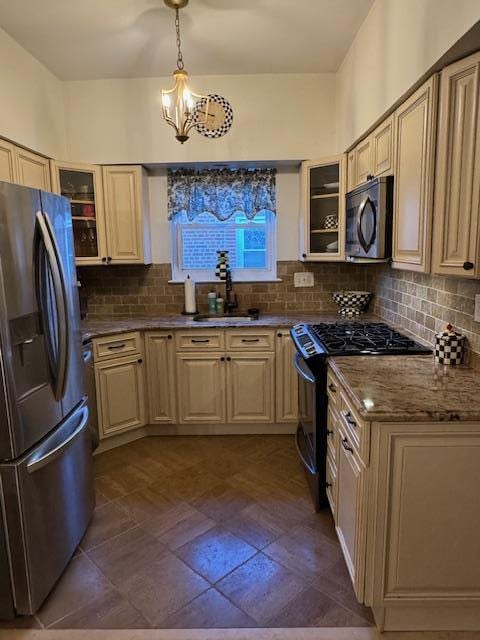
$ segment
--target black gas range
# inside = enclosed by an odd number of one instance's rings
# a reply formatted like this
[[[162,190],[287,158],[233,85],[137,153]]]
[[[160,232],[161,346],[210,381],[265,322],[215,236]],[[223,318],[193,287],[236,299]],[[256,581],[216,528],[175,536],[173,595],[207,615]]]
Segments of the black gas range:
[[[328,404],[327,385],[327,361],[329,356],[382,355],[414,355],[431,353],[431,349],[427,348],[384,323],[376,322],[364,322],[341,321],[336,323],[298,324],[292,328],[290,333],[296,348],[295,365],[298,374],[299,394],[299,423],[296,436],[297,449],[306,470],[317,511],[328,504],[325,489],[325,484],[327,441],[327,408]]]

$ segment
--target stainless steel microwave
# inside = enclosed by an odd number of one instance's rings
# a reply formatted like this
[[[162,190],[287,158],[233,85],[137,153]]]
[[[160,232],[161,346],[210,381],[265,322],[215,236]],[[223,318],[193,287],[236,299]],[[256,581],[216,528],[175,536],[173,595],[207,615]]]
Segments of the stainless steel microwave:
[[[393,176],[387,176],[372,179],[346,194],[346,258],[352,261],[356,259],[367,260],[384,260],[391,257],[392,237],[393,191]]]

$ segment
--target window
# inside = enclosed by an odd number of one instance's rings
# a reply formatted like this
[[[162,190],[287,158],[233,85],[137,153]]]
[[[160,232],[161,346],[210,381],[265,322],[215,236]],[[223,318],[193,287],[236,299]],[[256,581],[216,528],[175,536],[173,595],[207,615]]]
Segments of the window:
[[[226,221],[220,221],[210,213],[203,213],[190,222],[185,214],[178,214],[171,222],[172,250],[172,280],[184,280],[188,273],[195,281],[215,281],[215,269],[217,262],[217,250],[229,250],[229,262],[234,280],[254,281],[276,279],[275,241],[276,221],[275,215],[269,211],[261,211],[252,220],[248,220],[243,213],[236,214]]]
[[[169,213],[171,233],[172,280],[183,281],[189,274],[195,281],[216,282],[217,250],[228,250],[233,281],[252,281],[271,280],[276,278],[276,226],[275,203],[275,172],[271,170],[180,170],[169,172]]]

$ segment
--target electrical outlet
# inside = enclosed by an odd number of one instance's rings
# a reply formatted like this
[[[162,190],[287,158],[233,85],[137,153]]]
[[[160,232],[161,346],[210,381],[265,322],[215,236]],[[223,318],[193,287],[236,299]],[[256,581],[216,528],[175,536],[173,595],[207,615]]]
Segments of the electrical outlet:
[[[294,287],[314,287],[314,274],[311,272],[295,272],[294,275]]]
[[[474,322],[480,322],[480,294],[477,294],[475,297]]]

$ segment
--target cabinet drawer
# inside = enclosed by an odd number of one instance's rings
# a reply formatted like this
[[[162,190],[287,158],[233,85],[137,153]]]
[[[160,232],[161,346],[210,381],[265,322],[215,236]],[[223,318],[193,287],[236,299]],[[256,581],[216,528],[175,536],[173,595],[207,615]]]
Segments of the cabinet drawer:
[[[178,350],[185,351],[208,350],[225,350],[225,339],[224,332],[220,330],[190,330],[186,331],[176,331],[176,346]]]
[[[267,351],[274,351],[274,330],[268,330],[262,331],[256,330],[228,330],[226,333],[226,347],[228,351],[232,350],[239,351],[243,350],[248,351],[258,351],[256,350]]]
[[[364,463],[368,465],[369,453],[369,423],[362,420],[353,408],[351,402],[342,390],[339,395],[341,399],[339,416],[340,424],[349,442]]]
[[[327,375],[327,388],[328,400],[329,406],[334,406],[339,411],[340,399],[340,385],[336,377],[332,371],[328,368]]]
[[[128,356],[138,354],[142,352],[141,343],[141,336],[139,332],[131,332],[112,336],[107,336],[100,338],[94,339],[93,343],[94,353],[94,359],[96,362],[123,356]]]

